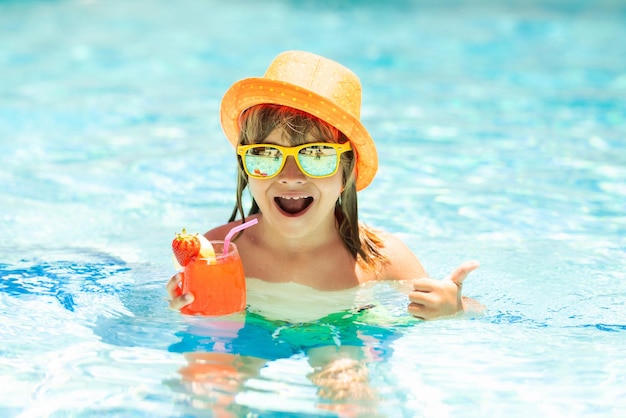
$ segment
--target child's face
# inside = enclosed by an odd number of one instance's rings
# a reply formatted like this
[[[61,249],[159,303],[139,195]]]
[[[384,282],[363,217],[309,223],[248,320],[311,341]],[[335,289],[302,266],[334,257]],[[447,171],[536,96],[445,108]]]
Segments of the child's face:
[[[292,238],[302,238],[310,234],[322,233],[335,230],[334,206],[342,191],[342,174],[340,169],[332,177],[322,178],[312,178],[307,176],[300,170],[292,157],[287,157],[284,167],[278,175],[269,179],[263,179],[249,178],[249,188],[263,215],[263,219],[278,230],[281,235]],[[282,128],[277,128],[269,134],[264,143],[286,146],[291,146]],[[310,142],[319,142],[319,138],[311,136],[306,139]]]

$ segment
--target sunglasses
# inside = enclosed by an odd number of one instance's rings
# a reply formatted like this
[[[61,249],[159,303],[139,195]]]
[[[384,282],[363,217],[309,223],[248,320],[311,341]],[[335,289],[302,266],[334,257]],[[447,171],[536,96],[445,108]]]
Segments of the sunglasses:
[[[323,178],[332,176],[338,171],[341,153],[353,150],[349,142],[341,144],[333,143],[311,143],[293,147],[287,147],[270,144],[263,144],[241,145],[237,147],[237,154],[242,157],[244,170],[249,177],[260,179],[268,179],[278,175],[283,168],[288,156],[292,156],[303,173],[312,178]]]

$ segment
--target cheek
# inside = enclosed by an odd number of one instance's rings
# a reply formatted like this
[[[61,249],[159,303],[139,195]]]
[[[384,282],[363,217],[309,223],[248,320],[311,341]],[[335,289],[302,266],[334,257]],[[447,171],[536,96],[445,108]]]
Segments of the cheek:
[[[248,182],[248,187],[253,197],[258,201],[257,197],[260,197],[266,189],[267,187],[264,185],[268,182],[267,181],[255,179],[249,179]]]
[[[320,179],[324,182],[320,186],[324,191],[324,192],[335,199],[339,197],[344,188],[342,178],[341,172],[338,172],[334,175],[326,179]]]

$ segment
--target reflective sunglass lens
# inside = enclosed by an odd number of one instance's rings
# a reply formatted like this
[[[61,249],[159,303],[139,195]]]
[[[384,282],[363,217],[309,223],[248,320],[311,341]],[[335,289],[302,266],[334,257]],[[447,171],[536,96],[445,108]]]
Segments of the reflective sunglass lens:
[[[337,167],[338,157],[337,152],[333,147],[327,146],[312,146],[301,149],[298,155],[298,160],[303,171],[310,176],[317,177],[324,176],[328,176],[334,173]]]
[[[256,147],[248,150],[244,157],[244,161],[247,170],[250,175],[258,177],[274,176],[281,167],[283,157],[281,152],[277,149],[272,147]]]

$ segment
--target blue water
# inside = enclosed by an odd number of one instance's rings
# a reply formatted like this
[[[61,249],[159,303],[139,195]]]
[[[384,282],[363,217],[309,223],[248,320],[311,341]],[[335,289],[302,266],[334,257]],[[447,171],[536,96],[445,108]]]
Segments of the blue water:
[[[420,416],[431,417],[555,416],[614,417],[626,414],[626,62],[626,5],[620,1],[396,1],[132,1],[112,0],[0,1],[0,416],[244,416]],[[386,283],[345,294],[322,295],[293,287],[268,288],[252,282],[254,304],[285,309],[251,309],[248,315],[212,321],[187,318],[167,309],[164,284],[174,271],[168,244],[177,230],[204,231],[227,220],[235,197],[234,153],[219,127],[218,110],[222,94],[237,79],[262,74],[273,56],[286,49],[306,49],[343,62],[360,76],[364,89],[362,119],[379,146],[380,170],[373,184],[358,195],[362,220],[400,234],[434,277],[446,277],[462,260],[477,259],[483,266],[467,279],[463,291],[488,307],[485,316],[419,323],[406,315],[404,290]],[[357,394],[376,393],[375,399],[328,397],[314,373],[336,345],[344,347]],[[209,364],[211,373],[190,373]]]

